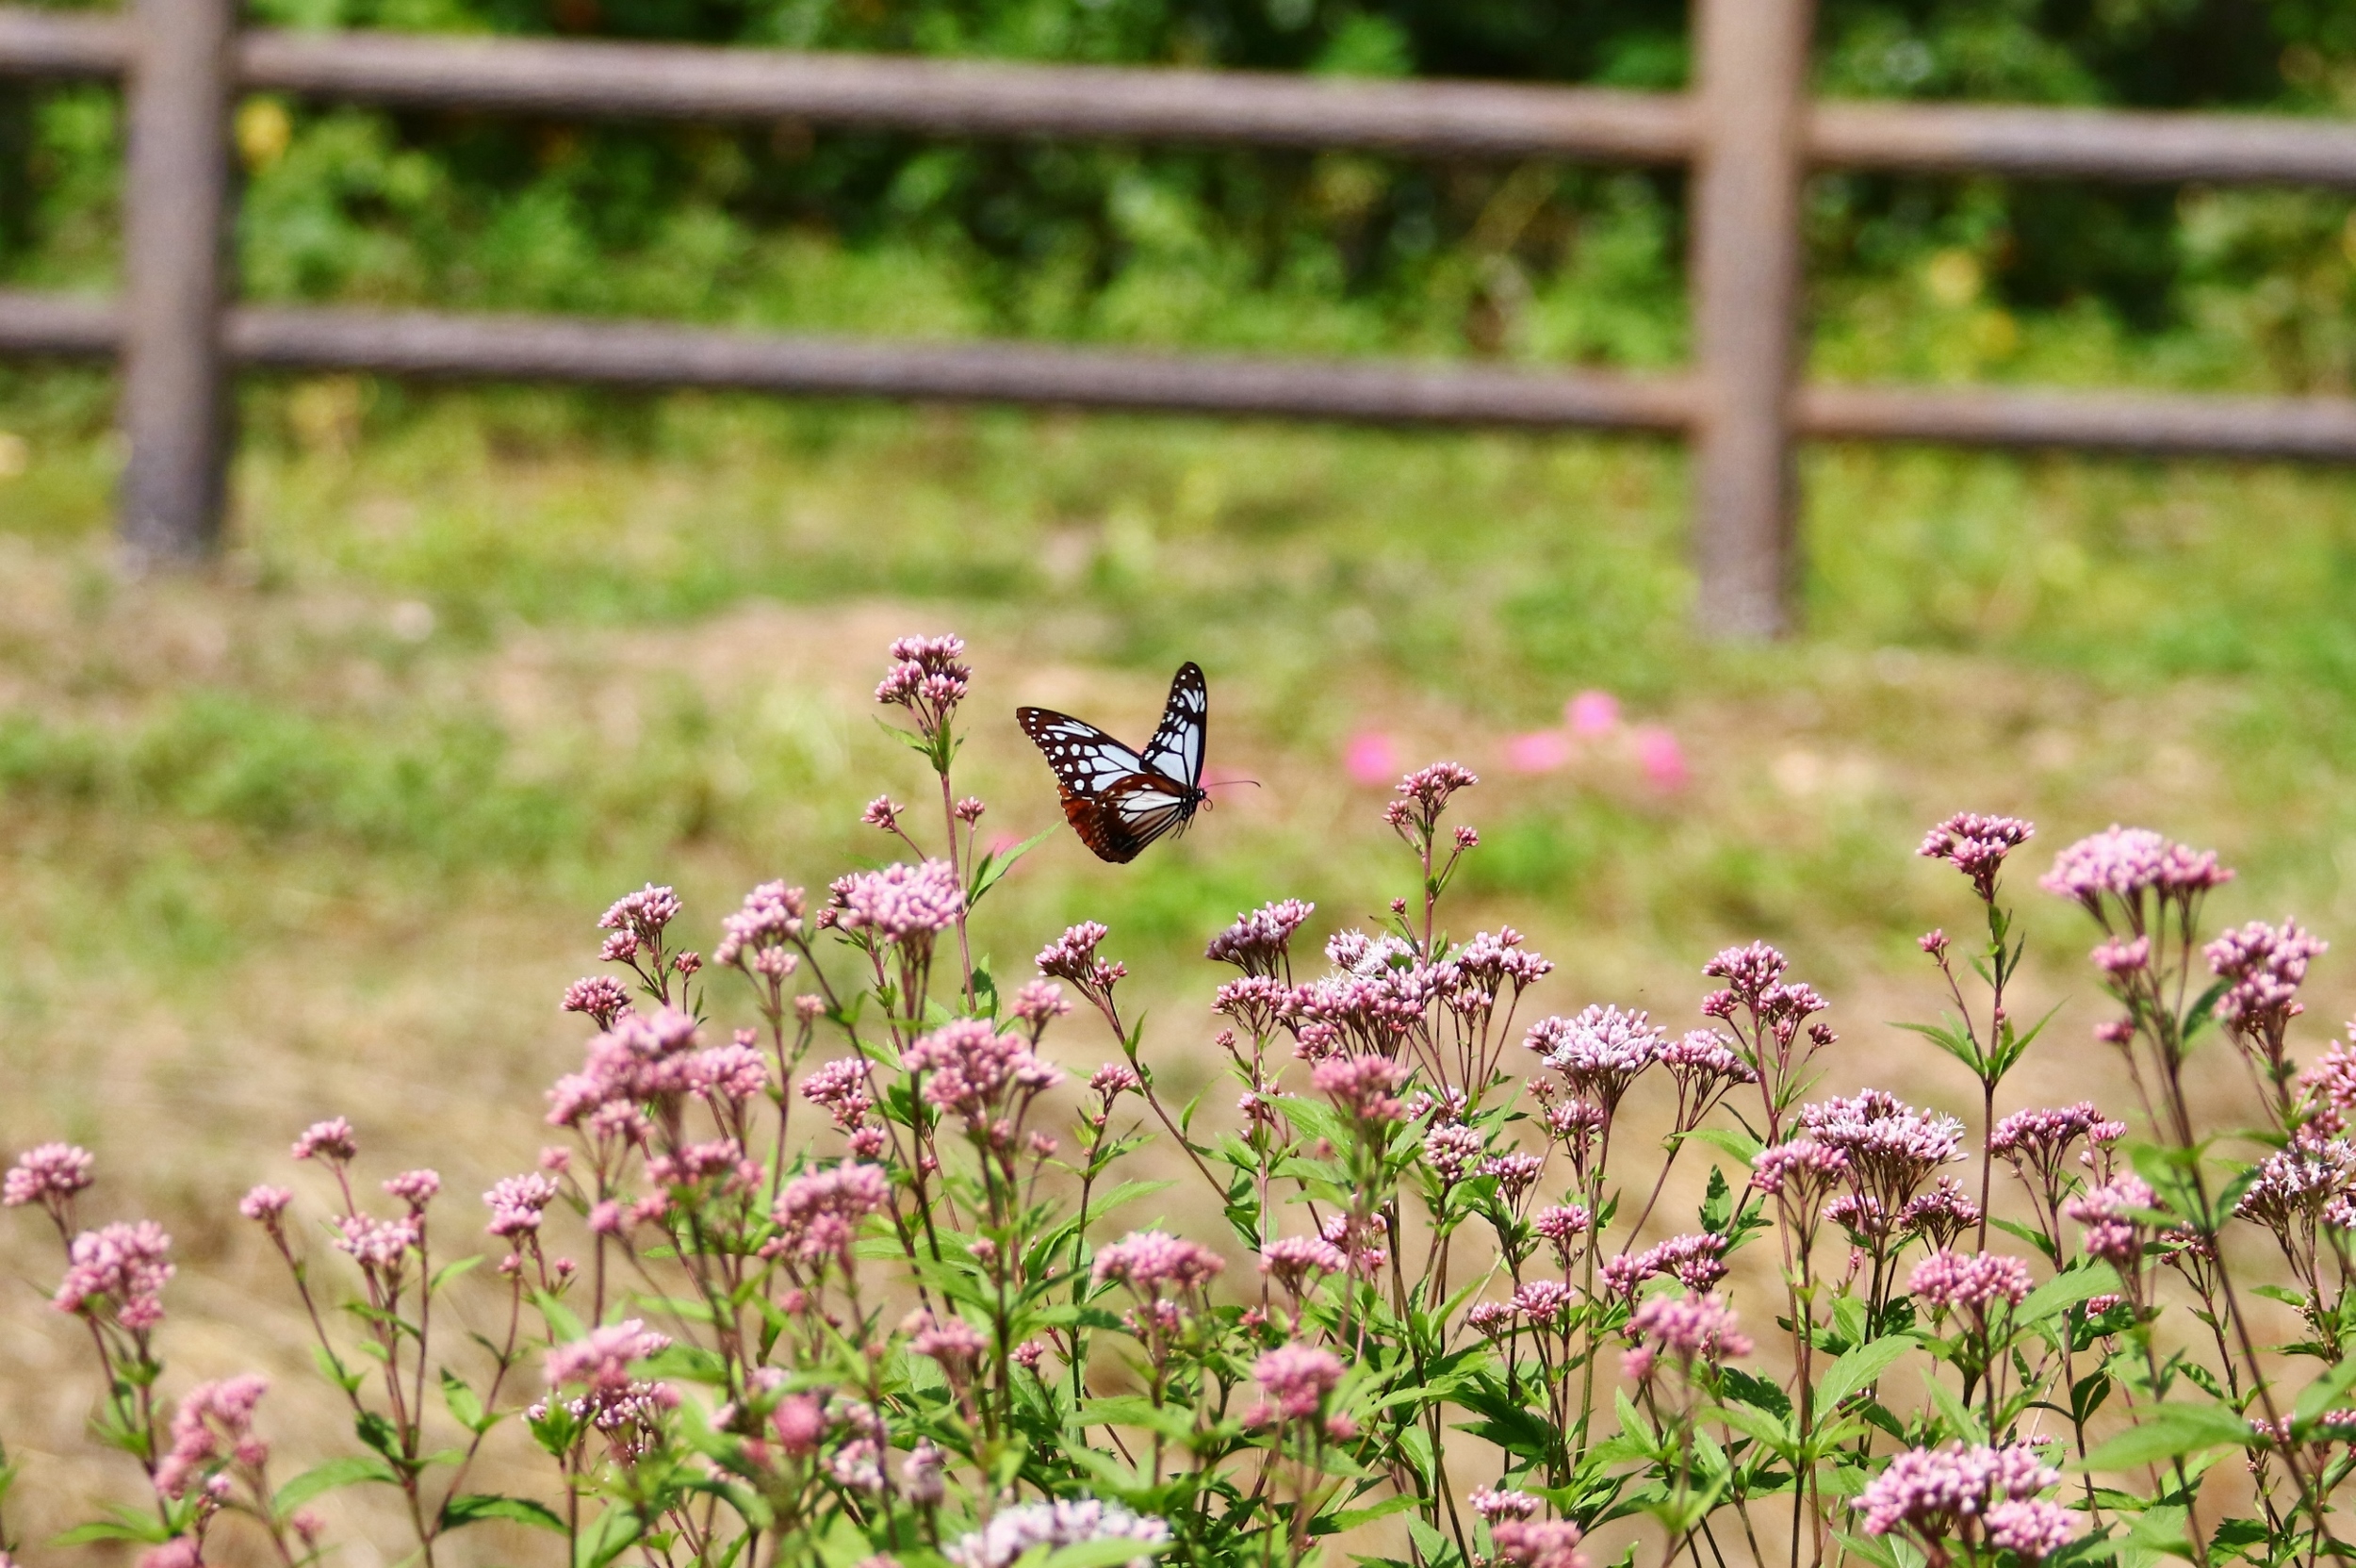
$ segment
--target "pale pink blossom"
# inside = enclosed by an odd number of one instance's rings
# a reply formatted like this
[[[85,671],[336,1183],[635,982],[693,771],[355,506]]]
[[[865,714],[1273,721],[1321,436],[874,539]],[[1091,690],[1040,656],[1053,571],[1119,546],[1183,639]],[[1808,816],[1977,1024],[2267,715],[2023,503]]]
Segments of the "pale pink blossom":
[[[35,1147],[20,1155],[0,1184],[0,1205],[14,1207],[36,1203],[60,1213],[68,1200],[93,1183],[94,1158],[87,1150],[61,1142],[52,1142]]]
[[[1619,727],[1621,717],[1620,705],[1614,694],[1605,691],[1591,689],[1579,692],[1564,706],[1564,720],[1572,734],[1581,739],[1593,740],[1608,735]]]
[[[1314,1417],[1343,1377],[1343,1362],[1327,1349],[1290,1343],[1262,1355],[1254,1365],[1254,1375],[1278,1420],[1289,1421]]]
[[[1546,729],[1517,734],[1507,741],[1504,750],[1504,763],[1511,772],[1532,775],[1557,771],[1568,764],[1573,758],[1575,747],[1571,737],[1560,729]]]
[[[1395,776],[1399,766],[1397,743],[1390,735],[1377,731],[1363,731],[1350,737],[1345,749],[1344,764],[1350,780],[1363,787],[1379,787]]]

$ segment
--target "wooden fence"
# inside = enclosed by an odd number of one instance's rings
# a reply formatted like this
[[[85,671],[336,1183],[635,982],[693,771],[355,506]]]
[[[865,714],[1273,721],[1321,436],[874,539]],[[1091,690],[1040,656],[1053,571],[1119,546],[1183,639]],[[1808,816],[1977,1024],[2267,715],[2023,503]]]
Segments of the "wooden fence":
[[[2209,398],[1801,384],[1801,184],[1810,167],[2170,181],[2299,183],[2356,189],[2356,125],[2282,118],[1808,101],[1806,87],[1813,0],[1694,0],[1696,88],[1684,95],[1454,82],[1369,82],[1232,73],[1020,65],[661,45],[239,29],[235,0],[133,0],[123,17],[0,8],[0,77],[124,77],[129,99],[123,296],[118,302],[0,290],[0,353],[121,356],[126,453],[120,525],[131,550],[162,557],[201,554],[218,533],[230,441],[227,373],[237,366],[1039,404],[1401,423],[1636,430],[1684,436],[1695,444],[1693,543],[1704,627],[1732,636],[1784,630],[1795,564],[1793,443],[1799,438],[1881,439],[2347,461],[2356,458],[2356,400]],[[1690,274],[1696,355],[1689,371],[1664,375],[1123,352],[1003,343],[936,345],[699,329],[658,323],[238,305],[229,296],[230,102],[251,90],[344,101],[577,118],[636,116],[886,126],[944,136],[1091,138],[1372,150],[1426,157],[1693,165]]]

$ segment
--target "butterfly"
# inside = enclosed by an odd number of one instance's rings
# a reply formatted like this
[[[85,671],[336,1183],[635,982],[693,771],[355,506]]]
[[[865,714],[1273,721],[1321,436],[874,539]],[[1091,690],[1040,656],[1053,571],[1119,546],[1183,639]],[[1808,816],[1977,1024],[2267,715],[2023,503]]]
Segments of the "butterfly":
[[[1189,661],[1176,672],[1160,726],[1141,752],[1134,750],[1096,727],[1057,711],[1029,707],[1017,709],[1018,723],[1042,752],[1056,777],[1065,814],[1085,845],[1108,862],[1126,863],[1164,834],[1182,833],[1209,797],[1201,785],[1207,718],[1207,688],[1202,669]]]

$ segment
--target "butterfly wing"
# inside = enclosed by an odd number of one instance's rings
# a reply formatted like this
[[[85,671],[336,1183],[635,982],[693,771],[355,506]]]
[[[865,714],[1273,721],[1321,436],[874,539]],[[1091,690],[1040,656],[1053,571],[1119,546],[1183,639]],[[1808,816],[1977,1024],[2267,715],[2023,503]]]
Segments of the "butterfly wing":
[[[1023,707],[1017,710],[1018,722],[1041,751],[1056,777],[1066,816],[1085,844],[1102,858],[1118,864],[1131,860],[1154,840],[1189,816],[1187,790],[1118,740],[1087,722],[1053,710]]]
[[[1174,677],[1161,724],[1141,755],[1146,765],[1190,792],[1199,788],[1203,770],[1207,722],[1207,687],[1203,674],[1198,664],[1188,661],[1181,666]]]

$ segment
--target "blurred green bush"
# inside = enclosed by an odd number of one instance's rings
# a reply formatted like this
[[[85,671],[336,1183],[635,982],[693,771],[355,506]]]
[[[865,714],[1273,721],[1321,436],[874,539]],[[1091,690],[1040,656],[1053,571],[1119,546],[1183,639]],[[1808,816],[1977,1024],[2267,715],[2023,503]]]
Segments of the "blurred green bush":
[[[1649,365],[1683,352],[1679,178],[1546,165],[1431,165],[1354,155],[1153,149],[1082,143],[950,142],[787,124],[573,124],[254,101],[243,105],[237,125],[249,179],[238,237],[244,286],[254,296],[612,313],[924,335],[1007,333],[1068,338]],[[1837,175],[1816,181],[1809,216],[1826,367],[1835,372],[2346,386],[2356,236],[2346,199],[2315,193],[2217,192]],[[252,0],[254,21],[285,25],[538,33],[1044,59],[1591,82],[1667,90],[1686,76],[1685,0]],[[2356,8],[2329,0],[1825,0],[1817,57],[1820,91],[1857,95],[2356,113]],[[12,283],[98,287],[112,272],[118,114],[110,90],[0,89],[0,276]]]

